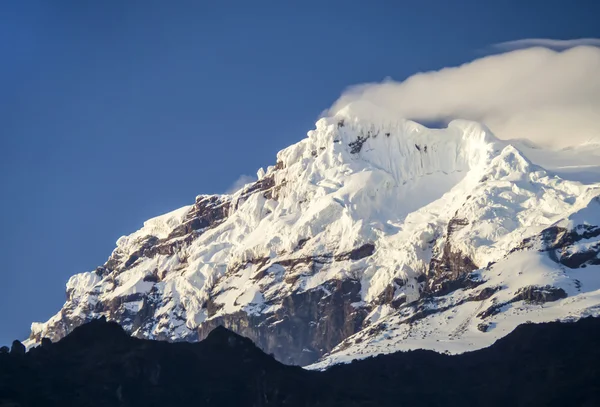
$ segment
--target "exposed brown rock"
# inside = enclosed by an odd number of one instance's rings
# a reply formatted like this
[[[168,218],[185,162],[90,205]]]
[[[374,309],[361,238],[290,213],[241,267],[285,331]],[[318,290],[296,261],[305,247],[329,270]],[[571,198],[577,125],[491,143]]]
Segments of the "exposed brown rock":
[[[191,210],[189,211],[183,224],[172,231],[168,236],[167,240],[183,236],[195,231],[208,228],[215,226],[228,217],[231,203],[229,199],[223,198],[218,195],[199,195]]]
[[[494,304],[478,314],[477,317],[484,319],[500,312],[502,307],[518,301],[522,301],[533,304],[542,304],[548,302],[556,301],[567,297],[567,293],[563,289],[547,285],[542,287],[538,286],[529,286],[519,289],[511,300],[505,302]]]
[[[487,332],[489,330],[490,326],[489,324],[485,323],[480,323],[477,325],[477,329],[482,332]]]
[[[363,136],[359,135],[355,141],[349,143],[348,145],[350,148],[350,153],[353,154],[358,154],[361,150],[363,145],[370,137],[369,135],[365,136]]]
[[[360,282],[352,280],[334,280],[326,283],[324,287],[290,295],[283,300],[282,307],[270,315],[255,316],[240,312],[207,321],[198,328],[198,338],[203,338],[216,326],[221,325],[251,339],[267,353],[271,353],[283,363],[304,365],[314,362],[321,356],[330,351],[344,339],[358,331],[368,311],[351,304],[360,302]]]
[[[346,253],[344,253],[334,256],[334,260],[339,261],[350,260],[354,261],[359,260],[363,258],[371,256],[375,252],[375,247],[372,243],[367,243]]]
[[[468,224],[468,220],[460,218],[455,216],[448,224],[445,238],[445,242],[440,251],[435,249],[429,266],[429,279],[427,283],[426,291],[432,294],[439,295],[445,295],[459,288],[470,288],[478,284],[466,277],[467,275],[478,268],[476,264],[467,256],[458,250],[453,248],[451,241],[452,236],[455,232]]]
[[[528,303],[541,304],[548,302],[556,301],[567,297],[567,293],[563,289],[547,285],[543,287],[535,286],[530,286],[521,288],[511,302],[522,300]]]

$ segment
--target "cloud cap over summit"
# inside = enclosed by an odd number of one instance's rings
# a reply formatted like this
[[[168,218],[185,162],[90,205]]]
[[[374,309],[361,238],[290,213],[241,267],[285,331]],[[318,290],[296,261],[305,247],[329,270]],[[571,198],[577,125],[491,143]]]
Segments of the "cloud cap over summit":
[[[483,121],[501,139],[528,139],[537,144],[561,148],[587,143],[600,143],[600,47],[585,45],[559,51],[537,46],[484,57],[460,66],[416,74],[401,82],[386,80],[380,83],[368,83],[349,87],[328,111],[333,114],[350,103],[358,101],[367,101],[393,112],[402,117],[427,123],[445,122],[455,118]]]

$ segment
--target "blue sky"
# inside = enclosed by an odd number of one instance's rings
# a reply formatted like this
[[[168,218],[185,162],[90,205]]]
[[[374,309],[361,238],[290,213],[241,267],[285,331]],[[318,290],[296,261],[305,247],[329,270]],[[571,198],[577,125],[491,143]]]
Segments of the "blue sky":
[[[347,86],[391,77],[399,81],[417,72],[458,65],[484,55],[492,44],[526,38],[571,39],[600,36],[600,7],[595,0],[563,1],[394,1],[212,2],[190,1],[23,1],[3,2],[0,6],[0,223],[2,230],[0,245],[0,344],[28,336],[31,321],[43,321],[58,311],[65,299],[64,284],[73,273],[92,270],[107,259],[118,237],[135,231],[146,219],[193,202],[196,194],[225,192],[243,174],[254,174],[259,167],[274,164],[277,151],[303,138],[322,110],[330,106]]]

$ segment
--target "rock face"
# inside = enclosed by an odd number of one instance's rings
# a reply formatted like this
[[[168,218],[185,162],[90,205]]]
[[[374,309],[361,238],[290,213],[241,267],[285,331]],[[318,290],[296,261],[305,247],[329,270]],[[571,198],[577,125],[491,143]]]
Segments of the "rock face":
[[[573,323],[524,324],[486,349],[451,356],[420,350],[384,355],[335,367],[323,372],[284,365],[264,353],[249,340],[221,327],[215,328],[204,341],[197,343],[171,343],[131,338],[114,322],[94,320],[77,328],[57,343],[31,349],[27,354],[13,355],[0,353],[0,406],[132,406],[288,406],[292,407],[343,406],[513,406],[599,406],[598,378],[600,374],[600,349],[597,345],[600,334],[600,318],[585,318]]]
[[[332,117],[321,119],[304,140],[279,152],[275,165],[258,171],[258,180],[229,195],[199,195],[193,204],[147,221],[141,229],[120,239],[106,263],[93,271],[74,275],[67,284],[67,301],[61,310],[46,323],[34,323],[28,345],[39,344],[44,336],[55,342],[78,326],[100,316],[119,322],[128,333],[139,338],[173,341],[199,341],[220,324],[253,340],[259,347],[285,363],[307,365],[318,361],[321,366],[371,355],[418,347],[453,352],[483,348],[527,320],[543,321],[578,317],[599,312],[600,286],[594,276],[599,272],[600,224],[600,184],[587,185],[558,178],[530,162],[516,148],[496,139],[486,128],[474,122],[454,121],[446,129],[434,130],[383,113],[363,118],[352,105]]]
[[[267,350],[283,363],[305,365],[312,363],[321,356],[329,352],[344,339],[360,330],[367,313],[364,308],[351,305],[360,302],[360,282],[352,280],[334,280],[326,283],[321,288],[290,295],[286,297],[281,307],[270,316],[249,316],[243,312],[225,315],[209,320],[199,327],[199,338],[202,339],[217,326],[223,325],[252,340],[262,349]]]

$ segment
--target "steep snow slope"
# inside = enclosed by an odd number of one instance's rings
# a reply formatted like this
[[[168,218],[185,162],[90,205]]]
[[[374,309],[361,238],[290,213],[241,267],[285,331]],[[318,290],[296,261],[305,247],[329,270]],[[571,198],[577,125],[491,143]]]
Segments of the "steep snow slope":
[[[586,184],[561,178],[532,163],[514,147],[498,140],[484,127],[474,122],[454,121],[446,129],[432,130],[364,104],[351,104],[332,117],[320,119],[306,139],[278,153],[276,165],[258,172],[259,180],[230,195],[197,196],[195,204],[147,221],[142,229],[119,240],[107,263],[94,271],[73,276],[67,284],[67,301],[60,312],[44,324],[32,324],[31,344],[46,336],[57,339],[91,318],[102,315],[118,321],[135,336],[171,340],[199,340],[220,323],[248,337],[282,361],[305,365],[322,359],[316,368],[370,354],[419,347],[455,352],[487,346],[525,320],[543,321],[598,313],[600,296],[596,282],[600,234],[598,202],[600,184]]]
[[[595,229],[595,239],[585,239],[561,249],[565,254],[590,253],[591,265],[583,263],[572,269],[552,259],[546,242],[542,239],[536,239],[530,250],[517,249],[496,263],[468,275],[473,284],[441,296],[434,296],[414,305],[398,310],[390,310],[367,329],[360,332],[345,340],[319,362],[308,367],[314,369],[323,369],[333,364],[344,363],[370,356],[398,351],[424,348],[449,353],[460,353],[486,347],[511,332],[520,324],[529,322],[570,321],[589,316],[598,316],[600,312],[600,262],[598,256],[600,249],[600,230]],[[595,199],[595,212],[596,224],[600,223],[600,201]],[[375,312],[381,312],[383,305]]]

